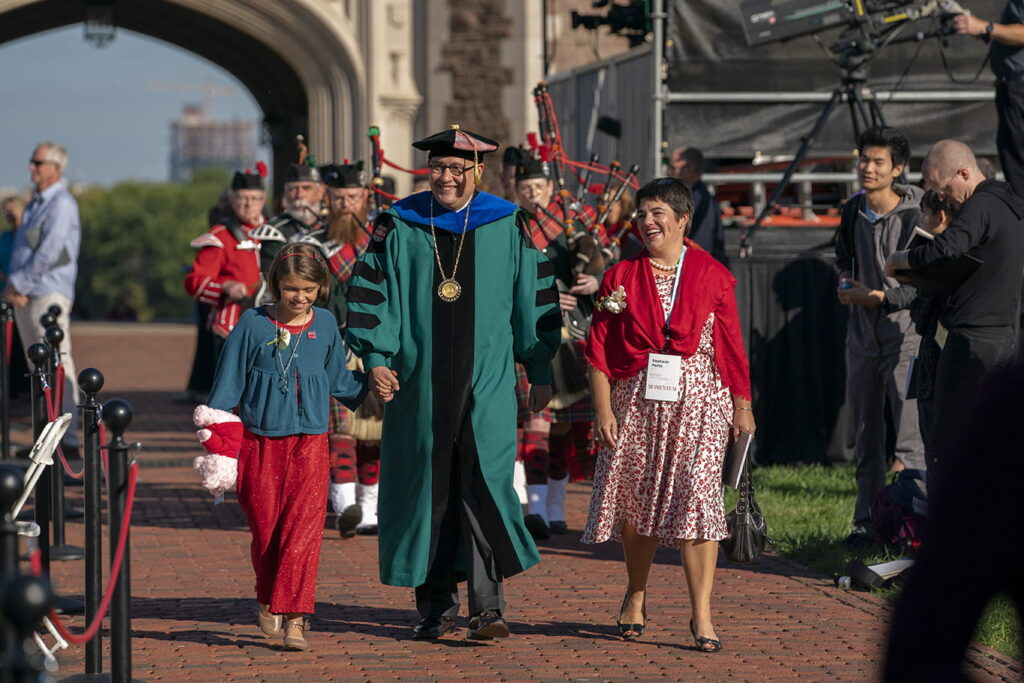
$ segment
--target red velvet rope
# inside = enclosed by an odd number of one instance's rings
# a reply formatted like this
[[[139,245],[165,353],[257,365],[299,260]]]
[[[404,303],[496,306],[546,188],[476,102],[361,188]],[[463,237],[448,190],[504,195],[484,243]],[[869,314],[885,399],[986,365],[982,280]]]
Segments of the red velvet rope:
[[[414,175],[420,176],[424,176],[428,174],[429,170],[425,168],[421,169],[407,169],[391,162],[385,157],[383,149],[380,147],[379,136],[373,135],[375,136],[369,136],[376,150],[381,165],[386,165],[397,170]]]
[[[62,446],[58,443],[56,451],[63,468],[66,473],[75,480],[84,478],[85,468],[83,467],[82,471],[76,473],[72,470],[63,453]],[[55,421],[55,412],[53,398],[53,392],[50,387],[45,387],[44,392],[46,399],[48,418],[49,423]],[[62,370],[63,366],[58,366],[58,376],[62,376]]]
[[[135,495],[137,479],[138,463],[133,463],[129,469],[124,514],[118,540],[117,549],[113,558],[105,592],[92,623],[81,634],[74,634],[65,627],[56,611],[50,611],[50,619],[59,634],[70,643],[79,645],[89,642],[95,635],[101,626],[114,594],[114,588],[122,566],[127,542]],[[42,576],[41,553],[38,549],[32,554],[31,561],[33,573],[37,576]]]
[[[425,176],[429,173],[429,169],[408,169],[394,163],[382,156],[381,157],[381,162],[382,164],[403,172],[417,176]]]

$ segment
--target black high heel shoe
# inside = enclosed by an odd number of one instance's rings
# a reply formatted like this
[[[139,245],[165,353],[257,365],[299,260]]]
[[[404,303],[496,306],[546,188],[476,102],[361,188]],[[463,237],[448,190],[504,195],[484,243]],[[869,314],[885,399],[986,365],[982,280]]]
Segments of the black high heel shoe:
[[[693,619],[691,617],[689,625],[690,625],[690,629],[695,641],[695,649],[703,653],[712,653],[719,652],[722,648],[722,644],[720,640],[697,636]],[[707,645],[713,646],[708,649]]]
[[[638,638],[643,635],[647,619],[646,610],[646,591],[645,593],[642,605],[642,616],[645,623],[622,623],[617,617],[616,622],[620,636],[625,640],[632,640]],[[630,598],[627,592],[619,612],[620,616]]]

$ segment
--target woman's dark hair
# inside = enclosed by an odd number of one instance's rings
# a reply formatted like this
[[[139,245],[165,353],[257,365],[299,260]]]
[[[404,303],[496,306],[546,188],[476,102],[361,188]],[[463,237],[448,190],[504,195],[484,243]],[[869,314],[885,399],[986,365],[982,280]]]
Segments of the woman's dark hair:
[[[650,181],[639,190],[636,197],[636,207],[640,207],[644,200],[652,200],[664,202],[673,210],[677,219],[684,214],[692,218],[694,207],[694,202],[691,190],[679,179],[665,177]]]
[[[317,301],[321,302],[327,299],[330,274],[323,258],[319,251],[311,245],[303,243],[292,243],[283,247],[276,257],[269,270],[268,277],[268,284],[270,292],[275,300],[281,300],[280,284],[286,277],[293,276],[316,283],[319,287]]]
[[[936,214],[940,212],[944,213],[948,217],[954,213],[954,208],[952,204],[949,200],[944,200],[936,190],[930,189],[926,190],[920,201],[921,209],[926,209],[931,212]]]
[[[861,135],[857,144],[858,149],[862,152],[868,147],[883,147],[889,149],[893,166],[904,166],[909,162],[911,151],[909,139],[899,130],[893,127],[875,126],[865,130]]]

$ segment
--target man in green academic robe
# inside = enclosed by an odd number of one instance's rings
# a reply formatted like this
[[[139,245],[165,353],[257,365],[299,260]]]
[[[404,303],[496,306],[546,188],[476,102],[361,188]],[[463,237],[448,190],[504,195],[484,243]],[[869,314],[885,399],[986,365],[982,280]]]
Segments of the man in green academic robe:
[[[384,584],[414,587],[420,622],[413,634],[418,638],[437,638],[452,630],[459,607],[457,581],[468,580],[470,638],[485,639],[508,636],[501,579],[523,571],[540,560],[512,484],[516,445],[516,407],[513,360],[524,364],[531,383],[531,410],[541,410],[551,397],[550,361],[559,344],[560,318],[551,262],[534,247],[516,205],[475,188],[483,168],[480,157],[498,147],[493,141],[455,127],[413,144],[429,153],[429,190],[402,199],[376,220],[369,246],[353,270],[348,297],[347,341],[362,359],[372,387],[386,403],[381,450],[379,513],[380,576]]]

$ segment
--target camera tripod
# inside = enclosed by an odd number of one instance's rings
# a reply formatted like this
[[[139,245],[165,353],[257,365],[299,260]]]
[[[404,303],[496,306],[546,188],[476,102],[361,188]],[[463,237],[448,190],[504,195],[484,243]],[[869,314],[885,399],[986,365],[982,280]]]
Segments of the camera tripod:
[[[785,170],[783,174],[754,223],[740,235],[740,259],[750,256],[752,252],[750,243],[752,236],[778,204],[778,200],[809,151],[814,142],[836,108],[844,101],[848,104],[855,140],[859,138],[862,131],[869,127],[886,125],[882,111],[873,93],[867,84],[868,74],[867,62],[870,55],[850,44],[852,49],[843,53],[839,60],[841,71],[841,80],[815,121],[809,133],[804,137],[796,154]]]

